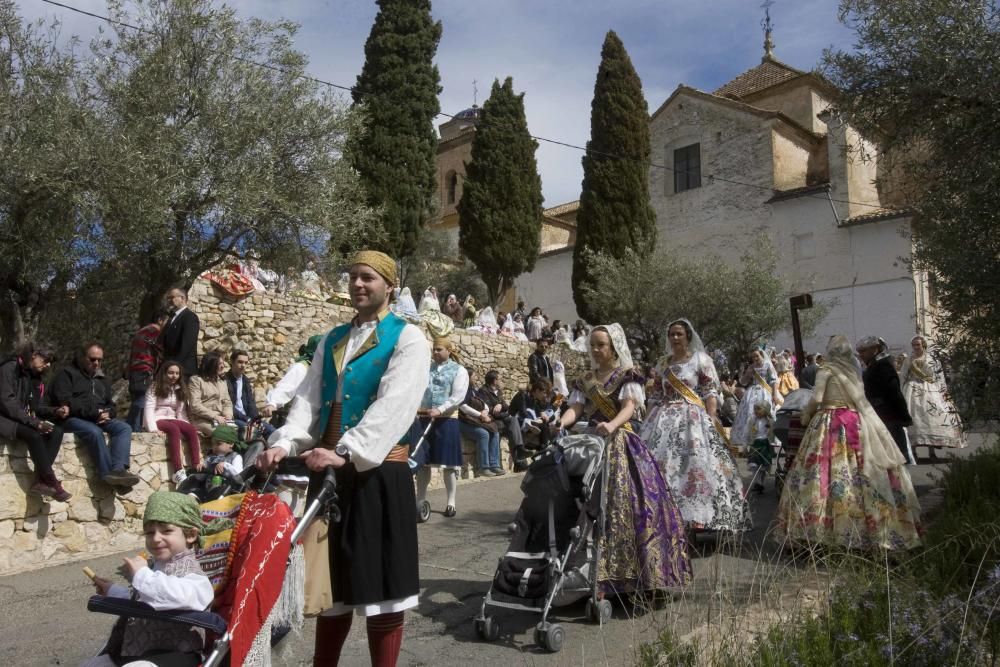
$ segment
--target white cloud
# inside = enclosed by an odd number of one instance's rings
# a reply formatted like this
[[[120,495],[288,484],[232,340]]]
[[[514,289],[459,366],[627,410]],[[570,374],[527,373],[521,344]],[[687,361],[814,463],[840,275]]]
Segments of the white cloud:
[[[621,37],[644,84],[649,109],[654,111],[680,82],[709,91],[759,62],[763,50],[759,3],[742,0],[713,0],[701,3],[676,0],[506,0],[434,0],[433,13],[443,24],[443,35],[436,59],[442,76],[441,109],[452,114],[472,105],[472,79],[477,80],[481,105],[494,78],[513,77],[516,90],[524,92],[529,127],[534,134],[582,146],[589,138],[589,112],[601,47],[606,31],[613,28]],[[347,86],[353,85],[364,60],[363,47],[377,9],[374,1],[350,0],[245,0],[231,3],[241,15],[271,19],[285,18],[302,24],[295,45],[309,56],[312,75]],[[792,66],[809,70],[816,65],[823,49],[832,44],[846,49],[850,44],[850,33],[836,21],[837,0],[782,0],[772,7],[777,57]],[[547,207],[579,198],[582,152],[542,142],[537,155]],[[33,0],[27,0],[20,6],[24,17],[57,16],[63,21],[63,35],[78,34],[86,41],[95,34],[99,21]],[[68,4],[100,14],[107,13],[102,0],[65,0]]]

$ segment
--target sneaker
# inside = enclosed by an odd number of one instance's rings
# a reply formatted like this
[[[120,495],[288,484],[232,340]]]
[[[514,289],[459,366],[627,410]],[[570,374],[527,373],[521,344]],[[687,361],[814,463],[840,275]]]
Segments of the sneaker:
[[[172,477],[172,480],[175,485],[179,485],[187,479],[187,475],[186,471],[182,468],[177,470]]]
[[[484,468],[479,471],[479,477],[492,477],[497,475],[493,470],[488,468]]]
[[[502,476],[506,474],[506,470],[502,469],[504,468],[496,467],[498,468],[492,468],[492,470],[495,476]]]
[[[37,481],[30,487],[29,492],[44,497],[55,497],[57,492],[55,488],[41,481]]]
[[[124,469],[117,470],[113,470],[106,475],[102,480],[113,486],[131,487],[135,485],[140,481],[138,476],[131,473]]]

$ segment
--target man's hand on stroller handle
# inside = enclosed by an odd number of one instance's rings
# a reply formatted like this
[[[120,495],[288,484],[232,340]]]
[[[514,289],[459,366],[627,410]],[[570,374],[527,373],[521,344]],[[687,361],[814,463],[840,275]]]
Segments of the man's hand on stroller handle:
[[[276,469],[281,460],[287,457],[288,453],[281,447],[272,447],[261,452],[258,456],[255,463],[256,468],[264,472],[271,472]]]
[[[347,460],[331,449],[319,448],[313,448],[302,457],[304,462],[309,469],[316,472],[325,470],[328,466],[338,470],[346,464]]]

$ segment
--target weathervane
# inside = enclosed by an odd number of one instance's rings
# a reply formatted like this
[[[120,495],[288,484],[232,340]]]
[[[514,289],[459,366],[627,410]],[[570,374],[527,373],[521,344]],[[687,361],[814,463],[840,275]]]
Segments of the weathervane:
[[[761,23],[765,33],[764,50],[764,54],[763,61],[773,57],[774,43],[772,39],[772,32],[773,26],[769,11],[770,7],[775,4],[774,0],[763,0],[765,1],[759,6],[765,10],[765,16]]]

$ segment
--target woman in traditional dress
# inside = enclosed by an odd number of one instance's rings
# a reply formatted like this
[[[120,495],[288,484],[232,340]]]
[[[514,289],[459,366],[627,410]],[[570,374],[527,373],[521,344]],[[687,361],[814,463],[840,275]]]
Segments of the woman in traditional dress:
[[[488,334],[494,334],[498,333],[498,328],[496,322],[496,317],[491,306],[486,306],[477,315],[474,325],[467,326],[467,330]]]
[[[748,447],[752,441],[750,433],[752,425],[755,419],[754,408],[759,402],[766,401],[771,404],[773,418],[776,405],[780,405],[780,393],[777,389],[778,376],[773,366],[762,350],[754,350],[750,356],[751,365],[746,369],[741,377],[741,384],[747,385],[739,405],[735,421],[730,434],[730,442],[735,446]]]
[[[536,306],[532,309],[528,318],[525,324],[525,328],[527,337],[530,342],[534,342],[542,337],[542,332],[546,323],[542,313],[541,308]]]
[[[865,397],[863,384],[850,343],[844,336],[834,336],[829,343],[824,364],[818,371],[813,398],[803,412],[802,420],[808,427],[786,478],[776,518],[775,537],[798,543],[836,545],[860,549],[908,549],[920,544],[919,505],[903,457],[890,434]]]
[[[463,305],[463,327],[468,328],[472,327],[475,323],[477,314],[476,303],[474,297],[468,294]]]
[[[778,377],[777,388],[781,396],[786,396],[792,391],[799,389],[799,383],[794,373],[794,367],[790,357],[780,353],[776,358],[774,365]]]
[[[395,303],[390,308],[394,314],[413,324],[419,324],[421,318],[413,298],[409,287],[404,287],[399,294]]]
[[[687,525],[694,530],[736,531],[748,527],[750,517],[745,505],[741,478],[737,467],[716,426],[716,415],[720,385],[713,361],[705,352],[702,342],[687,319],[678,319],[668,326],[669,353],[658,365],[656,374],[661,378],[662,400],[644,422],[641,436],[655,456],[666,481]]]
[[[442,337],[447,336],[454,330],[455,326],[454,322],[443,314],[440,308],[440,304],[433,288],[428,287],[424,293],[419,306],[418,312],[433,337]]]
[[[904,361],[900,374],[903,385],[903,393],[913,423],[907,430],[911,446],[928,446],[933,456],[936,447],[963,448],[967,442],[962,430],[961,421],[956,409],[947,396],[945,381],[938,362],[927,349],[926,342],[922,336],[916,336],[911,340],[912,358]]]
[[[597,577],[605,594],[661,590],[686,584],[692,575],[682,518],[653,458],[645,444],[636,434],[630,421],[644,405],[643,379],[634,370],[623,330],[618,324],[596,327],[590,337],[591,371],[575,384],[559,426],[567,429],[582,418],[589,420],[591,432],[606,439],[607,472],[606,524],[600,535],[601,556]]]

